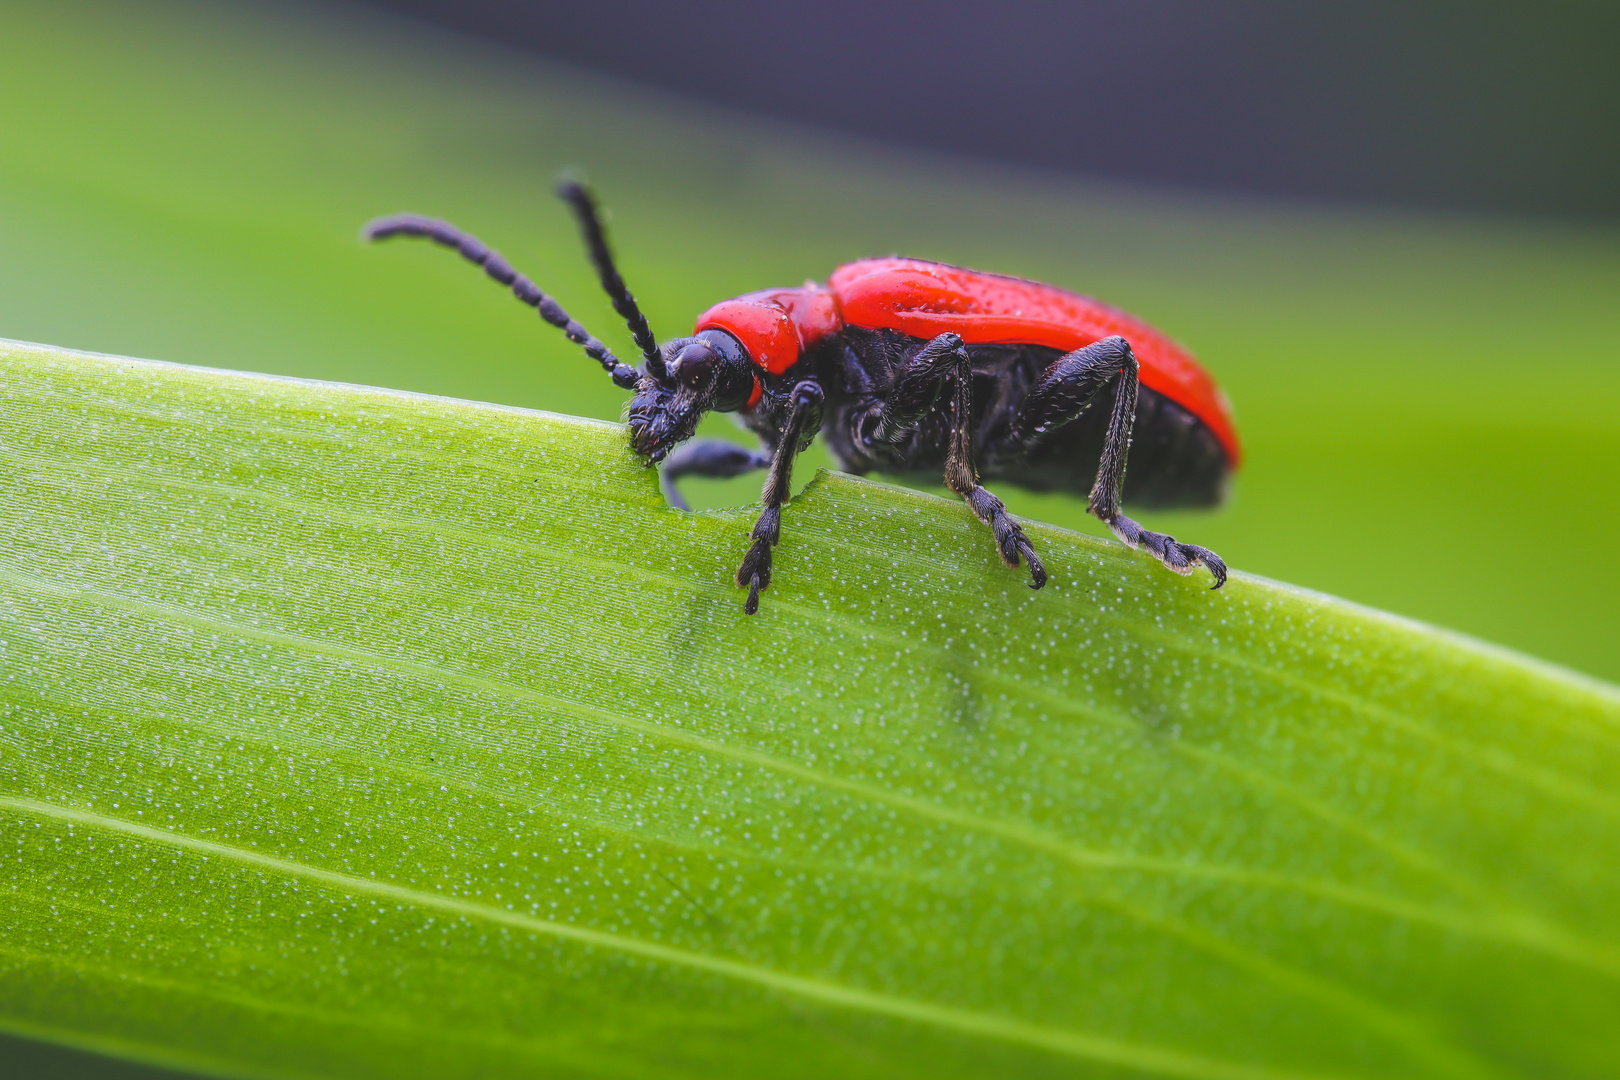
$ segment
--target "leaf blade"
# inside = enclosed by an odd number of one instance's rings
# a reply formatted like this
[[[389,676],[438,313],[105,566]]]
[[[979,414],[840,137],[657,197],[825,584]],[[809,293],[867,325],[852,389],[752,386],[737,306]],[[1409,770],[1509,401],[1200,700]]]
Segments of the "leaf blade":
[[[7,346],[6,706],[0,799],[19,842],[0,1011],[12,1021],[118,1040],[164,1031],[160,1048],[277,1074],[460,1074],[481,1068],[684,1075],[780,1063],[784,1074],[1110,1071],[1194,1076],[1547,1074],[1613,1067],[1600,1021],[1616,1000],[1615,803],[1602,784],[1620,758],[1620,710],[1612,691],[1335,601],[1247,578],[1214,595],[1102,542],[1034,526],[1055,582],[1037,595],[1003,570],[967,510],[934,498],[824,475],[788,508],[777,582],[759,618],[745,619],[729,578],[749,517],[671,513],[612,427],[462,403]],[[76,903],[82,941],[46,916],[59,899]]]

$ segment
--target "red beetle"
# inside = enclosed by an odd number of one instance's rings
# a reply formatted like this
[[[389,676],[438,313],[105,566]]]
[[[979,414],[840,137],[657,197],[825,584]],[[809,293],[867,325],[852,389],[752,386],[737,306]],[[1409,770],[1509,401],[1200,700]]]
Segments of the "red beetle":
[[[663,462],[664,487],[674,505],[684,506],[675,484],[685,474],[725,477],[767,468],[762,511],[736,581],[750,592],[744,609],[751,615],[768,584],[794,457],[822,430],[839,465],[853,473],[877,472],[947,482],[992,530],[1001,558],[1011,568],[1027,561],[1033,589],[1044,585],[1047,574],[1023,530],[979,478],[1006,479],[1027,488],[1088,494],[1088,509],[1130,547],[1143,547],[1179,574],[1205,565],[1220,588],[1227,568],[1213,551],[1144,529],[1120,511],[1121,496],[1149,505],[1209,506],[1220,502],[1241,454],[1228,402],[1210,377],[1187,352],[1144,322],[1090,298],[1039,283],[908,258],[866,259],[839,267],[826,283],[759,292],[717,304],[698,319],[693,335],[659,344],[612,262],[592,195],[577,183],[564,183],[558,191],[575,209],[601,282],[644,356],[640,369],[625,364],[496,252],[445,222],[408,214],[379,219],[365,227],[367,239],[418,235],[456,249],[579,344],[624,388],[636,390],[628,411],[631,447],[649,463]],[[685,445],[703,414],[714,410],[736,412],[763,442],[758,452],[717,440]]]

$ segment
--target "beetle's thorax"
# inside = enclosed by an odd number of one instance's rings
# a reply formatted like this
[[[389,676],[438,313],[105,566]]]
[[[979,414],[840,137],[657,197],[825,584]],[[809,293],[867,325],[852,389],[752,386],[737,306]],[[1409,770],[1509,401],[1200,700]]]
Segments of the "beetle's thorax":
[[[809,281],[803,287],[766,290],[718,303],[697,319],[696,331],[723,330],[742,344],[760,373],[772,376],[781,375],[822,342],[841,331],[843,326],[833,292],[822,286]],[[757,404],[761,391],[757,385],[748,405]]]

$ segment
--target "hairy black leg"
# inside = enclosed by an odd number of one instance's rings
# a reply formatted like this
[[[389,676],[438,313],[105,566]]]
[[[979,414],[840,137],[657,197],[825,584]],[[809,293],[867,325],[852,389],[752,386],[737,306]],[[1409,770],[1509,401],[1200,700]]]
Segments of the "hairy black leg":
[[[581,183],[566,180],[558,184],[557,194],[571,205],[578,219],[587,247],[603,288],[608,294],[615,310],[625,321],[651,372],[656,375],[661,374],[662,360],[655,337],[646,319],[616,268],[611,252],[606,241],[594,195]]]
[[[1111,383],[1116,389],[1098,472],[1088,499],[1088,511],[1103,521],[1118,538],[1132,548],[1145,548],[1176,573],[1189,574],[1198,564],[1208,567],[1219,589],[1228,577],[1224,561],[1210,549],[1178,542],[1170,535],[1148,531],[1120,511],[1121,492],[1138,397],[1138,363],[1126,339],[1114,335],[1069,353],[1052,363],[1030,394],[1012,433],[1028,449],[1038,444],[1045,435],[1078,416]]]
[[[717,440],[707,440],[685,445],[670,454],[661,468],[661,485],[667,501],[674,507],[685,510],[690,508],[680,494],[676,483],[681,476],[690,475],[718,478],[732,478],[753,470],[771,466],[771,458],[764,454],[733,443]]]
[[[882,401],[875,403],[865,426],[867,437],[878,442],[898,442],[913,431],[924,416],[932,410],[948,379],[961,367],[967,369],[968,359],[961,338],[954,333],[944,333],[929,341],[911,358]]]
[[[971,361],[960,336],[946,332],[929,341],[912,359],[863,427],[867,439],[894,443],[913,430],[934,405],[943,387],[948,384],[952,392],[952,421],[945,471],[946,485],[963,497],[981,521],[991,529],[1001,558],[1009,568],[1017,568],[1021,558],[1027,562],[1034,590],[1046,584],[1047,572],[1017,521],[1006,511],[1003,502],[979,484],[974,460],[971,429]]]
[[[793,387],[789,417],[774,451],[762,493],[763,510],[751,534],[753,543],[736,574],[737,585],[750,589],[744,610],[749,615],[757,613],[760,592],[769,586],[771,579],[772,548],[777,544],[780,534],[781,506],[790,493],[792,463],[795,456],[806,447],[820,426],[823,391],[817,381],[806,379]]]
[[[1213,588],[1218,589],[1226,583],[1227,569],[1223,560],[1211,550],[1200,546],[1176,541],[1173,536],[1152,532],[1143,528],[1139,523],[1121,513],[1116,513],[1113,519],[1107,522],[1111,531],[1128,546],[1145,548],[1172,570],[1183,575],[1190,574],[1197,564],[1207,566],[1214,579]]]
[[[625,364],[525,276],[517,273],[501,255],[470,234],[462,232],[447,222],[412,214],[400,214],[373,220],[362,229],[362,238],[373,241],[399,236],[422,237],[458,251],[464,258],[483,268],[488,276],[509,288],[519,300],[536,309],[545,321],[561,329],[569,340],[579,345],[610,374],[615,384],[626,389],[634,388],[640,377],[636,370]]]

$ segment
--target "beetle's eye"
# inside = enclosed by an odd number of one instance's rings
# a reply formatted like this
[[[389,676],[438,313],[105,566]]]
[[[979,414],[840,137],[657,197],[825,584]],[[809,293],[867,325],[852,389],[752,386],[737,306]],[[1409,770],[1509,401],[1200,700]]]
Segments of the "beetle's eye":
[[[713,350],[705,341],[697,340],[683,346],[668,366],[668,372],[685,385],[694,387],[709,377],[717,358]]]

